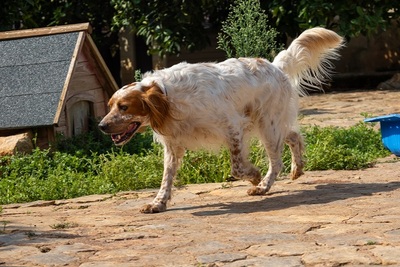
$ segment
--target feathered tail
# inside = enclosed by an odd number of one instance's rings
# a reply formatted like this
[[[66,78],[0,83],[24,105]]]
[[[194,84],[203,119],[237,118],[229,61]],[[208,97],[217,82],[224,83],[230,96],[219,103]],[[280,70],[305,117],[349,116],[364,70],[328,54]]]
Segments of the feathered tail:
[[[307,88],[318,88],[330,77],[333,67],[334,67],[330,60],[339,58],[338,50],[345,44],[343,38],[334,32],[326,29],[317,27],[305,31],[297,38],[293,41],[287,49],[280,52],[274,59],[273,64],[279,68],[288,75],[291,82],[297,89],[300,95],[304,95]]]

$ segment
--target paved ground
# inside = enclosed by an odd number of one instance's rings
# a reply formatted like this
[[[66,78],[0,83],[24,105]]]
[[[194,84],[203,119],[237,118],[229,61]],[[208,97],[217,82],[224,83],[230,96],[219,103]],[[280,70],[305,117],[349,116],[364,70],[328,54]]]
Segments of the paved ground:
[[[270,193],[265,196],[247,196],[246,192],[250,185],[244,182],[217,184],[193,185],[175,190],[168,212],[157,214],[142,214],[137,211],[155,195],[156,191],[126,192],[115,195],[99,195],[59,201],[36,202],[3,206],[0,221],[0,266],[78,266],[82,267],[167,266],[349,266],[384,265],[400,266],[400,161],[393,157],[387,157],[373,168],[357,171],[328,171],[308,172],[297,181],[291,182],[284,177],[274,185]],[[375,91],[367,92],[317,95],[302,99],[302,124],[341,125],[351,125],[363,119],[362,112],[378,115],[399,112],[400,92]]]

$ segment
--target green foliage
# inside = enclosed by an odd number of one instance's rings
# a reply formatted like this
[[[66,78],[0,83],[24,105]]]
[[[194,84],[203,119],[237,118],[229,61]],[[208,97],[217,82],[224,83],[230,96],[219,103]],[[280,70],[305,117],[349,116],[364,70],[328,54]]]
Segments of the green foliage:
[[[100,163],[100,171],[99,175],[101,183],[102,184],[98,186],[107,192],[114,192],[147,188],[155,188],[159,186],[161,181],[163,169],[163,159],[162,148],[158,145],[154,145],[152,150],[149,151],[146,155],[142,154],[140,155],[136,154],[132,155],[121,151],[120,153],[109,153],[105,155],[100,155],[101,162]]]
[[[381,30],[385,30],[390,24],[399,18],[400,6],[400,1],[384,0],[374,0],[376,1],[364,0],[351,2],[341,1],[311,0],[302,0],[298,1],[286,0],[263,1],[263,7],[269,10],[275,20],[279,30],[288,34],[289,36],[294,37],[300,32],[311,27],[320,26],[335,30],[348,37],[355,37],[361,34],[369,36]]]
[[[213,22],[217,22],[221,13],[221,6],[223,7],[226,0],[211,0],[191,1],[173,0],[169,1],[147,0],[110,0],[115,10],[115,14],[113,18],[113,24],[114,28],[119,29],[126,26],[132,27],[138,36],[142,36],[149,48],[149,54],[156,54],[162,56],[169,54],[179,54],[183,47],[191,51],[203,48],[210,43],[206,34],[207,26],[211,26]]]
[[[145,153],[152,148],[152,132],[150,128],[148,128],[143,132],[135,135],[129,143],[122,147],[115,147],[109,135],[105,135],[97,128],[98,121],[93,119],[92,119],[90,123],[91,132],[86,133],[70,138],[66,138],[62,136],[58,136],[56,142],[52,145],[55,150],[71,154],[79,153],[88,156],[92,155],[93,153],[102,154],[114,151],[124,151],[130,154],[136,154]]]
[[[261,9],[259,0],[236,0],[234,5],[231,6],[231,10],[228,15],[227,20],[222,23],[222,31],[218,36],[218,48],[224,50],[226,53],[228,58],[235,57],[263,57],[272,60],[282,47],[277,44],[275,40],[278,34],[277,31],[269,26],[268,17],[265,12]]]
[[[134,78],[136,82],[140,82],[142,80],[143,76],[143,75],[140,69],[137,69],[136,71],[135,69]]]
[[[323,128],[315,126],[308,129],[305,133],[307,144],[306,154],[307,160],[306,170],[325,170],[329,169],[338,170],[349,170],[360,169],[370,167],[374,160],[377,158],[386,156],[390,154],[383,146],[380,133],[374,130],[370,124],[360,123],[348,129],[335,127],[329,127]]]
[[[157,144],[152,144],[147,148],[133,155],[121,149],[113,149],[101,154],[95,152],[89,153],[83,150],[71,151],[66,152],[35,149],[31,155],[25,155],[5,156],[0,158],[0,204],[4,204],[37,200],[63,199],[91,194],[114,193],[121,191],[158,187],[161,181],[163,169],[163,151],[161,146]],[[326,127],[322,128],[317,126],[305,128],[304,132],[306,143],[307,170],[348,169],[359,169],[371,166],[377,158],[386,156],[390,154],[382,145],[379,132],[375,131],[371,125],[361,123],[349,128]],[[178,175],[177,185],[193,183],[224,182],[230,175],[230,160],[228,151],[224,149],[219,153],[209,153],[204,151],[192,152],[187,152]],[[250,158],[253,163],[261,169],[262,173],[266,173],[268,165],[263,148],[255,141],[251,144]],[[146,132],[142,137],[130,142],[138,146],[147,146],[139,143],[151,143],[152,137]],[[285,172],[290,172],[290,151],[286,148],[284,154]]]
[[[211,30],[219,29],[222,21],[226,19],[230,5],[236,0],[205,0],[193,1],[173,0],[169,1],[159,0],[112,0],[108,1],[96,0],[2,0],[0,11],[0,30],[8,30],[24,28],[32,28],[86,22],[90,22],[93,27],[93,35],[97,44],[101,49],[102,53],[111,48],[114,55],[118,44],[117,33],[123,27],[132,28],[138,36],[142,36],[149,46],[149,53],[162,56],[168,54],[179,54],[182,48],[186,48],[191,51],[205,47],[209,43],[207,33]],[[362,34],[369,35],[384,29],[399,17],[400,2],[391,0],[362,0],[353,2],[316,0],[271,0],[261,2],[261,7],[270,14],[270,21],[274,23],[279,32],[289,36],[294,37],[307,28],[318,26],[334,29],[349,37],[353,37]],[[265,19],[260,16],[260,20],[254,19],[254,26],[266,26],[261,21]],[[249,11],[257,6],[259,1],[255,0],[249,1],[250,5]],[[263,42],[268,39],[262,38]]]

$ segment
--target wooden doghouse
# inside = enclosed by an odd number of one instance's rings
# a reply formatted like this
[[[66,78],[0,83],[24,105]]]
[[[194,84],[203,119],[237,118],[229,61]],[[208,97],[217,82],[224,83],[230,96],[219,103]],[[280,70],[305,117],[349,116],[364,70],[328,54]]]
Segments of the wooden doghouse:
[[[0,138],[25,132],[30,132],[37,137],[37,146],[45,147],[54,140],[56,135],[60,134],[69,137],[82,133],[88,130],[90,118],[102,117],[106,114],[108,100],[118,87],[94,43],[90,35],[92,29],[88,23],[4,32],[0,32]]]

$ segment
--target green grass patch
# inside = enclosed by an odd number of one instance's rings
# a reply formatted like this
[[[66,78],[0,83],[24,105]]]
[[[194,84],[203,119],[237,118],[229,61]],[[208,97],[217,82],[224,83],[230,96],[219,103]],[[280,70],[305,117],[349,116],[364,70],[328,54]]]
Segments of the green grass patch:
[[[139,135],[126,147],[121,149],[115,147],[108,141],[103,140],[104,136],[88,135],[77,137],[72,140],[62,140],[57,145],[57,151],[35,149],[31,155],[25,155],[5,156],[0,158],[0,204],[24,202],[39,200],[63,199],[92,194],[115,193],[120,191],[135,190],[146,188],[155,188],[160,185],[163,169],[163,150],[161,146],[153,143],[151,133],[148,131]],[[390,154],[382,145],[380,133],[368,124],[361,123],[349,128],[328,127],[324,128],[316,126],[304,128],[303,133],[307,144],[306,149],[306,170],[340,170],[359,169],[369,167],[379,158]],[[228,151],[224,149],[219,153],[210,153],[203,151],[192,152],[188,151],[185,156],[182,166],[178,173],[177,185],[197,183],[223,182],[230,174],[230,161]],[[263,148],[255,141],[251,147],[251,161],[266,174],[268,166]],[[286,147],[284,154],[285,172],[290,171],[290,153]]]
[[[360,123],[350,128],[332,127],[320,127],[314,126],[306,129],[305,134],[305,139],[307,144],[306,151],[306,155],[307,161],[306,170],[351,170],[367,168],[374,164],[376,159],[390,155],[390,152],[384,148],[381,139],[381,135],[379,131],[374,130],[373,124]]]

